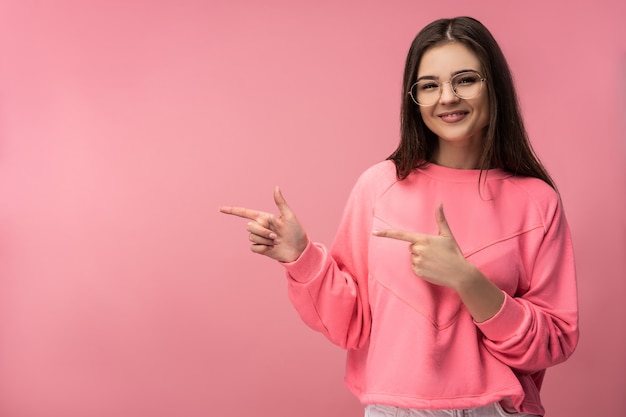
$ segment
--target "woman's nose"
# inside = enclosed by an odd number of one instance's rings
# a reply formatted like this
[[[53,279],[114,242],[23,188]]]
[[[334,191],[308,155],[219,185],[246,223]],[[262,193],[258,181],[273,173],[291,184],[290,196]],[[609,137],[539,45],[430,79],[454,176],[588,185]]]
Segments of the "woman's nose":
[[[441,88],[440,103],[444,104],[448,103],[452,103],[458,101],[459,99],[454,92],[452,85],[449,81],[441,84]]]

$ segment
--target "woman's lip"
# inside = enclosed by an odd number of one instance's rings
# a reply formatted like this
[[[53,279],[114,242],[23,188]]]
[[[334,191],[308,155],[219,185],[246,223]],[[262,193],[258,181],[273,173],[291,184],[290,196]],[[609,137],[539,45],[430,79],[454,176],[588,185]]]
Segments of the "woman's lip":
[[[470,112],[459,110],[455,111],[452,111],[440,113],[438,116],[440,118],[444,121],[447,122],[456,122],[461,120]]]

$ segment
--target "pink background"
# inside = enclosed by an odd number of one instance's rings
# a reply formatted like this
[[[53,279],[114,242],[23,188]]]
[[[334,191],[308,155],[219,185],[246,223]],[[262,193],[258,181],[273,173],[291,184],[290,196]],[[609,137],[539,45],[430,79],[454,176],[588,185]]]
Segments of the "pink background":
[[[273,211],[272,190],[278,184],[314,240],[330,244],[351,185],[364,168],[386,157],[397,146],[400,82],[406,52],[418,29],[435,18],[467,14],[480,18],[498,38],[514,70],[529,131],[537,150],[559,184],[574,237],[579,275],[582,340],[572,360],[549,371],[543,392],[549,417],[625,416],[626,326],[626,121],[626,2],[620,1],[509,2],[490,0],[468,4],[456,1],[293,1],[5,0],[0,3],[0,417],[209,416],[361,416],[361,407],[342,384],[344,352],[304,326],[287,300],[282,269],[277,264],[249,253],[244,221],[218,214],[217,207],[228,203]]]

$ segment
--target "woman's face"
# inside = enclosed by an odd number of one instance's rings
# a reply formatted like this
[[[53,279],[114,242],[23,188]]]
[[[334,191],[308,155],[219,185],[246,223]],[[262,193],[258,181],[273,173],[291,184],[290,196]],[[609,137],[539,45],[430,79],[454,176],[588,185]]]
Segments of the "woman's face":
[[[418,70],[418,80],[426,78],[438,82],[440,86],[441,95],[434,105],[428,106],[420,106],[420,113],[427,127],[439,137],[440,147],[445,144],[454,145],[458,147],[468,147],[475,151],[482,148],[484,129],[489,123],[489,105],[486,82],[476,96],[468,99],[461,99],[454,94],[451,87],[450,78],[461,71],[474,71],[480,73],[484,77],[483,72],[479,59],[471,50],[461,43],[455,42],[440,45],[427,50],[423,55]]]

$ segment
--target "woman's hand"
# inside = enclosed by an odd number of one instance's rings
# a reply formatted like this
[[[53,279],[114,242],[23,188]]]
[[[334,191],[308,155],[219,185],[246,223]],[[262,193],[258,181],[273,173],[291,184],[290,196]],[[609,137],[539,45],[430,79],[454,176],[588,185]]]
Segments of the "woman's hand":
[[[410,242],[409,249],[411,256],[412,268],[415,275],[431,283],[456,289],[457,285],[463,278],[472,273],[473,267],[464,257],[453,235],[447,222],[441,204],[436,210],[436,220],[439,232],[436,236],[401,230],[393,229],[374,231],[374,235]]]
[[[245,208],[224,206],[219,211],[225,214],[233,215],[251,220],[247,225],[246,229],[249,233],[249,239],[252,243],[251,248],[252,252],[264,255],[281,262],[292,262],[298,259],[308,244],[308,239],[306,233],[299,223],[295,215],[290,209],[279,188],[277,186],[274,192],[274,200],[279,212],[278,216],[273,214]]]
[[[374,235],[394,239],[402,240],[410,243],[409,248],[411,255],[412,268],[415,275],[433,284],[445,286],[455,290],[476,322],[482,322],[494,316],[500,309],[504,301],[504,293],[472,264],[466,260],[454,237],[445,217],[441,204],[436,210],[436,219],[439,233],[435,236],[400,230],[393,229],[374,231]]]

